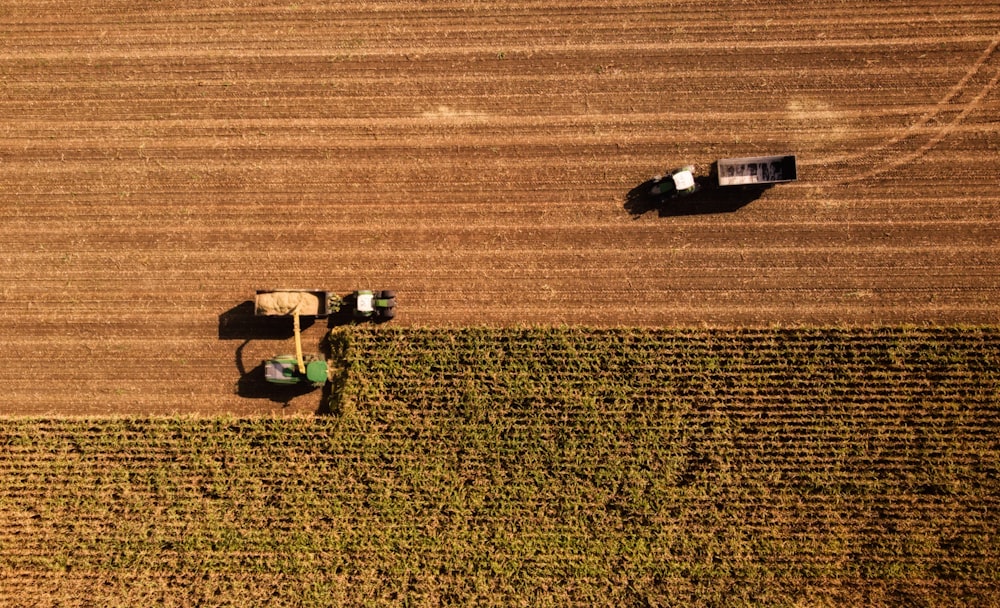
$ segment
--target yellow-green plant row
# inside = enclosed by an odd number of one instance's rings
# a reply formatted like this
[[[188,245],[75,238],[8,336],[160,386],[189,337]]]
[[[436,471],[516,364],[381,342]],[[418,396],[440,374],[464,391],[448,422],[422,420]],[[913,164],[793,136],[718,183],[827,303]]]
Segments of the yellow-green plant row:
[[[331,414],[311,419],[2,419],[0,427],[0,604],[321,606],[338,605],[821,606],[992,605],[1000,591],[1000,327],[761,330],[665,330],[558,328],[459,329],[351,328],[331,335],[332,354],[346,366],[329,394]]]

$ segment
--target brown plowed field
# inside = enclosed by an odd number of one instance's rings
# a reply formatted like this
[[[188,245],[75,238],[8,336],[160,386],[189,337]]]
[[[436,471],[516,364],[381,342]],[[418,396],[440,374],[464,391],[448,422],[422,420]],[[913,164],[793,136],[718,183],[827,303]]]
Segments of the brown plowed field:
[[[237,395],[239,373],[291,344],[225,329],[256,288],[292,286],[338,290],[392,287],[400,293],[400,324],[545,323],[653,326],[914,323],[992,323],[998,320],[1000,229],[1000,4],[979,1],[697,2],[555,0],[503,2],[298,3],[288,8],[257,2],[58,2],[15,0],[0,4],[0,278],[1,414],[311,411],[317,404],[314,394],[287,404]],[[641,213],[625,205],[628,192],[656,173],[690,161],[703,175],[717,158],[787,152],[799,155],[800,178],[738,208],[718,199]],[[304,336],[309,347],[319,341],[323,327],[313,326]]]

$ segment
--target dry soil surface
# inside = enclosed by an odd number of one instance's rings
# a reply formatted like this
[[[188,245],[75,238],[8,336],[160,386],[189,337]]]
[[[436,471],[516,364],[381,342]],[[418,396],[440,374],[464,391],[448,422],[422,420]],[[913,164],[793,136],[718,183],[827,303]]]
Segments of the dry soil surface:
[[[916,323],[992,323],[998,320],[1000,229],[1000,4],[966,0],[805,2],[564,0],[278,3],[11,0],[0,5],[0,347],[0,414],[307,413],[318,408],[317,392],[288,399],[240,390],[242,374],[253,374],[263,357],[292,350],[289,329],[269,327],[256,333],[245,304],[261,288],[396,289],[400,324],[431,326],[534,323],[661,326]],[[792,152],[799,158],[799,180],[753,196],[705,189],[694,198],[652,209],[627,197],[651,176],[690,162],[703,177],[718,158]],[[315,324],[304,333],[307,349],[319,344],[325,325]]]

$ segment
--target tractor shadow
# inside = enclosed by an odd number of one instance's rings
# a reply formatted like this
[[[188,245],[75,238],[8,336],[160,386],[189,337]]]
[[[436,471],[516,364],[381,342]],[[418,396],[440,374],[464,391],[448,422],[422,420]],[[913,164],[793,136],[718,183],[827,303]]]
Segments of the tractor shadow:
[[[732,213],[760,198],[774,184],[767,184],[748,186],[735,186],[719,187],[715,165],[714,164],[710,176],[701,176],[694,179],[699,189],[694,193],[680,198],[666,199],[652,193],[652,189],[656,182],[651,179],[636,186],[627,193],[623,208],[636,219],[650,212],[655,212],[661,217]]]

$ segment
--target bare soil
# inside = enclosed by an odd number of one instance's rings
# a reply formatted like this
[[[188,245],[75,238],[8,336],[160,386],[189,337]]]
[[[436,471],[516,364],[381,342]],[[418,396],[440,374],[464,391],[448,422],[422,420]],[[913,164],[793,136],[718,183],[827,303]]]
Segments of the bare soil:
[[[50,2],[13,0],[0,6],[0,343],[6,363],[0,367],[0,414],[310,413],[318,408],[317,392],[286,398],[240,392],[241,380],[269,355],[290,351],[290,327],[255,331],[246,304],[257,289],[292,286],[346,293],[359,288],[396,289],[400,324],[435,326],[534,323],[661,326],[730,326],[996,323],[1000,290],[1000,91],[1000,5],[980,2],[730,2],[450,1],[273,5],[255,2]],[[712,191],[662,209],[630,204],[627,195],[653,175],[689,163],[703,176],[718,158],[797,153],[800,180],[750,196]],[[314,324],[305,333],[306,346],[319,343],[326,325]]]

